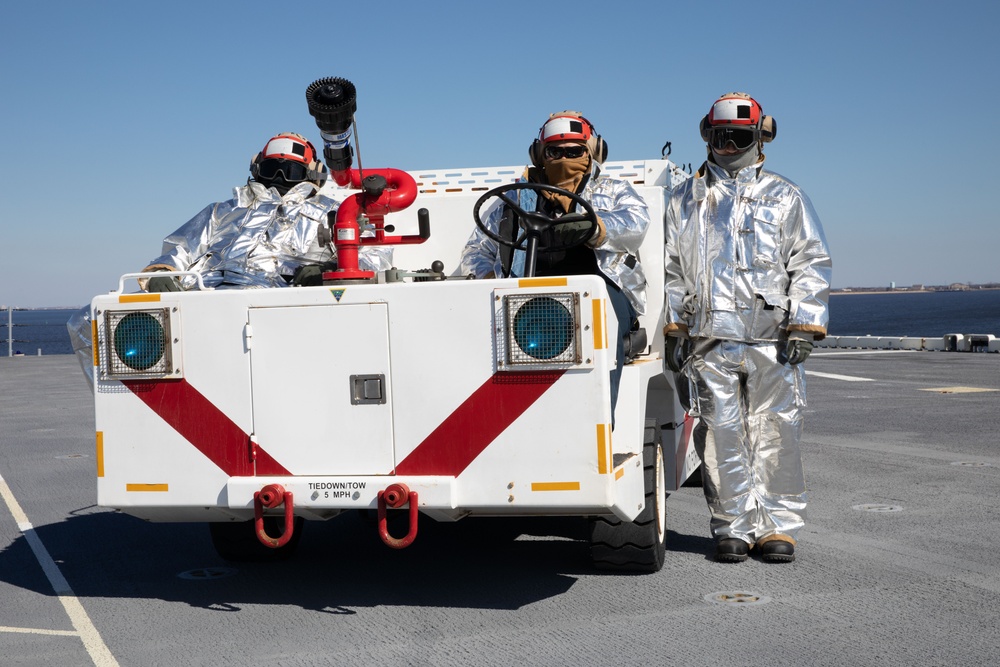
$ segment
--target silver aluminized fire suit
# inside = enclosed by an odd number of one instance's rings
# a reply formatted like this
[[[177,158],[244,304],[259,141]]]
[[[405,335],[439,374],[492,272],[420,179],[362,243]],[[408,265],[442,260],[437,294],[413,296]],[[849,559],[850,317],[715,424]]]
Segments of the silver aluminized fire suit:
[[[665,334],[688,334],[692,350],[682,369],[690,384],[690,413],[700,418],[694,441],[702,459],[704,490],[712,516],[711,529],[716,539],[734,537],[753,544],[771,536],[785,536],[793,542],[805,519],[806,491],[799,446],[805,402],[805,377],[802,365],[788,365],[783,353],[789,331],[812,333],[817,341],[826,335],[832,263],[819,219],[806,195],[790,180],[762,168],[762,159],[732,176],[711,161],[693,178],[680,185],[670,197],[666,213],[666,318]]]
[[[327,213],[338,209],[339,204],[350,192],[326,185],[317,193],[311,183],[301,183],[293,187],[283,196],[259,183],[251,181],[247,185],[234,188],[234,197],[228,201],[209,205],[163,241],[162,255],[151,261],[144,271],[185,270],[201,273],[206,287],[286,287],[297,268],[307,264],[321,264],[336,258],[332,248],[320,246],[317,240],[317,230],[326,220]],[[380,271],[391,267],[392,248],[388,246],[363,246],[359,251],[359,267],[365,270]],[[180,284],[187,290],[195,286],[195,278],[183,277]]]
[[[646,280],[637,255],[649,225],[649,217],[645,202],[627,181],[600,175],[598,168],[594,165],[589,179],[580,195],[591,204],[605,226],[607,234],[603,243],[595,249],[599,270],[609,279],[621,288],[638,314],[645,313],[646,295]],[[461,272],[481,278],[490,274],[501,276],[501,261],[498,243],[484,234],[477,226],[466,243],[461,260]],[[498,231],[504,211],[503,203],[498,200],[482,216],[483,224],[493,231]],[[536,211],[537,194],[530,190],[519,190],[518,194],[520,207],[527,211]],[[511,276],[521,276],[526,254],[518,249],[513,255]]]
[[[201,274],[206,287],[233,288],[286,287],[298,267],[308,264],[319,264],[335,259],[334,251],[317,243],[317,228],[326,222],[327,213],[338,209],[341,200],[354,193],[340,188],[328,181],[317,193],[312,183],[299,183],[282,196],[260,183],[252,181],[246,185],[234,188],[234,199],[209,205],[163,241],[162,256],[153,260],[144,270],[148,272],[179,270],[195,271]],[[94,384],[93,373],[90,309],[89,304],[75,314],[67,324],[73,347],[92,389]],[[363,246],[359,251],[359,268],[378,272],[392,267],[392,246]],[[196,284],[194,277],[186,276],[179,279],[183,289],[192,289]]]

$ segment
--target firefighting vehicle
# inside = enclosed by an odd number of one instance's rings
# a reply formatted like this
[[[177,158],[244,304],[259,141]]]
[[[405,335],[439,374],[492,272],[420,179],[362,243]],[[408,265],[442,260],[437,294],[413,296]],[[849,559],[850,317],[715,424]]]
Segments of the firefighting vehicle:
[[[339,267],[323,274],[323,286],[256,289],[208,289],[202,284],[190,291],[150,293],[125,289],[142,274],[123,275],[117,290],[95,298],[91,305],[96,426],[98,504],[154,522],[207,522],[215,549],[228,560],[275,559],[292,553],[306,521],[323,521],[349,511],[377,518],[373,529],[390,548],[411,545],[422,521],[455,521],[468,517],[589,517],[591,560],[600,569],[658,571],[665,560],[666,500],[700,465],[673,379],[662,360],[663,211],[669,188],[687,176],[668,158],[605,163],[604,173],[630,181],[647,202],[652,223],[638,254],[648,280],[646,312],[630,335],[613,430],[609,376],[616,363],[616,320],[603,278],[591,275],[474,280],[460,274],[459,257],[482,210],[492,198],[514,196],[523,167],[416,171],[352,168],[351,126],[356,96],[350,81],[330,78],[312,83],[306,96],[325,143],[324,155],[332,177],[350,192],[321,236],[337,248]],[[358,248],[366,243],[394,245],[393,269],[372,274],[358,268]],[[542,219],[528,215],[519,247],[535,253]]]

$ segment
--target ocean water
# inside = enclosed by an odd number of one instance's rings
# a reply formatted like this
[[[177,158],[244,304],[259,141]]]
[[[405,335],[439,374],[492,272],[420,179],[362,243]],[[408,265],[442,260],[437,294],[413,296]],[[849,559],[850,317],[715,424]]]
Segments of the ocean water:
[[[830,302],[830,320],[828,331],[830,335],[857,336],[863,335],[882,336],[937,337],[947,334],[987,334],[1000,337],[1000,289],[948,292],[898,292],[882,294],[857,293],[832,295]]]
[[[0,356],[7,356],[9,352],[14,354],[37,355],[41,349],[41,355],[62,354],[72,354],[73,352],[66,324],[70,317],[78,309],[40,309],[36,310],[15,310],[10,313],[12,327],[8,330],[8,310],[0,310]]]
[[[856,336],[854,335],[936,337],[951,333],[972,334],[989,334],[1000,337],[1000,290],[978,290],[958,292],[899,292],[884,294],[869,293],[837,294],[831,296],[829,334],[833,335]],[[0,311],[0,356],[6,356],[8,351],[30,355],[68,354],[73,354],[66,323],[76,309],[42,309],[38,310],[16,310],[12,312],[12,336],[8,335],[6,310]],[[8,347],[7,338],[14,338]]]

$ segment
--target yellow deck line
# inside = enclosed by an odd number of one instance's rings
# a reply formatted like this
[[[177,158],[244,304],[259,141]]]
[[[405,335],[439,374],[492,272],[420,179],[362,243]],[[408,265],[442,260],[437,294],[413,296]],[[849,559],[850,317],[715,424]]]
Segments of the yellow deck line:
[[[994,389],[973,387],[957,386],[952,387],[926,388],[919,389],[922,391],[933,392],[945,394],[962,393],[994,392],[999,390]]]

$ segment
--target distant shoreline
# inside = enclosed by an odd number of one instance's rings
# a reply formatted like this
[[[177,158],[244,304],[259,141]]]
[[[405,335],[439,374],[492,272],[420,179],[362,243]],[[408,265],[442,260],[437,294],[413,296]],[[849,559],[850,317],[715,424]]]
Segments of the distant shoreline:
[[[876,294],[908,294],[923,293],[942,292],[946,293],[963,292],[975,292],[1000,290],[1000,287],[983,287],[981,288],[959,290],[941,289],[919,289],[921,290],[909,289],[881,290],[831,290],[830,295],[853,295]]]

